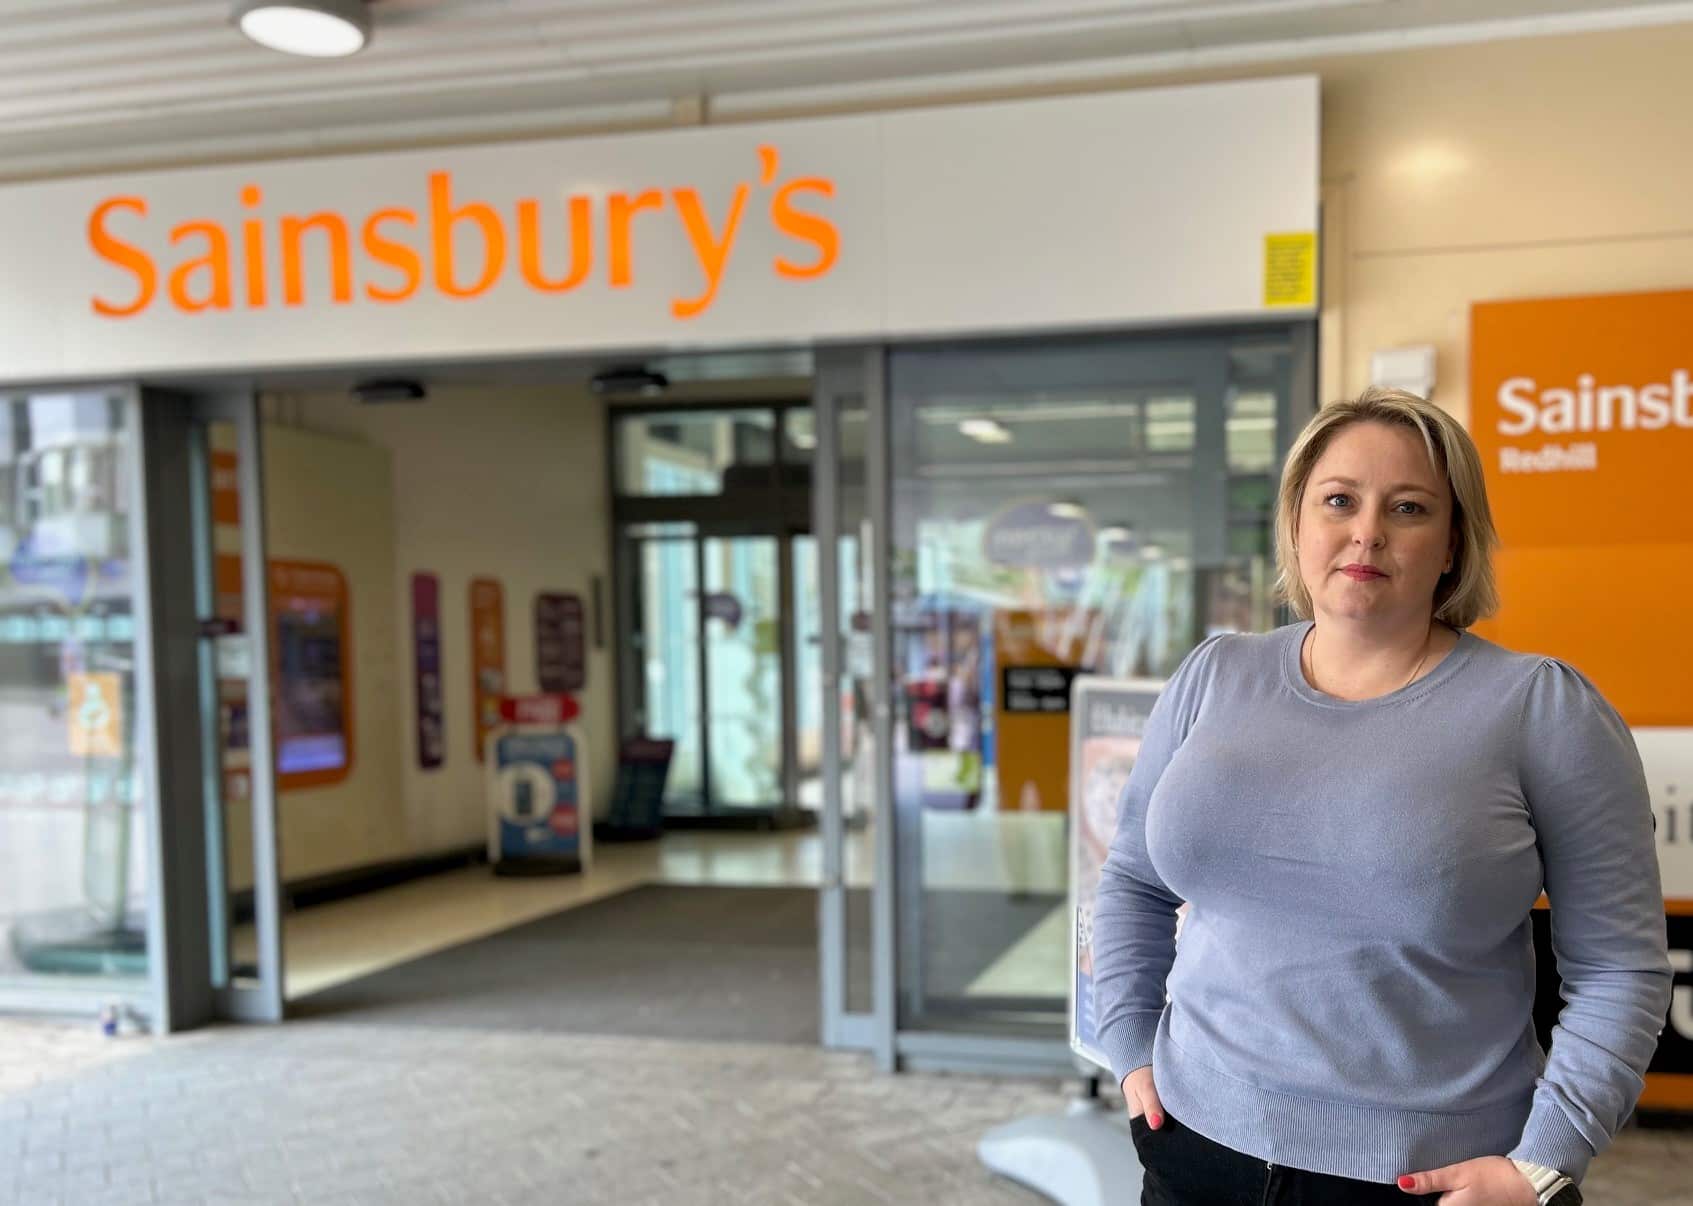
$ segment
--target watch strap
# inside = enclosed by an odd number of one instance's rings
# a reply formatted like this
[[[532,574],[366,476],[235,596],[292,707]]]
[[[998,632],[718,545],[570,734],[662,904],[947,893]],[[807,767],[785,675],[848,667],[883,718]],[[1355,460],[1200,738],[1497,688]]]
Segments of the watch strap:
[[[1513,1164],[1529,1181],[1541,1206],[1572,1206],[1582,1200],[1573,1180],[1559,1170],[1527,1161],[1513,1160]]]

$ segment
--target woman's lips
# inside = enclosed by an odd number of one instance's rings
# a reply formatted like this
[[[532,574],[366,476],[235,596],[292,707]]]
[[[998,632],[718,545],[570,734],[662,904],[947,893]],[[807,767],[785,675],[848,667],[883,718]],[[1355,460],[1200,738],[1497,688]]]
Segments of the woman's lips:
[[[1342,568],[1341,572],[1355,581],[1368,581],[1384,578],[1388,576],[1374,568],[1356,565],[1350,565]]]

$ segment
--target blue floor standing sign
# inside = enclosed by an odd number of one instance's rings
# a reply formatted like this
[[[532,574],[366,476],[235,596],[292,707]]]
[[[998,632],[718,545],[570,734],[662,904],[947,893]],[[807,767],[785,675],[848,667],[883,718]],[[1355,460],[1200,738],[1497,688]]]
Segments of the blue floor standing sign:
[[[489,860],[497,874],[542,874],[580,871],[584,863],[589,831],[583,824],[583,802],[587,797],[581,742],[574,726],[515,725],[500,728],[489,735]]]

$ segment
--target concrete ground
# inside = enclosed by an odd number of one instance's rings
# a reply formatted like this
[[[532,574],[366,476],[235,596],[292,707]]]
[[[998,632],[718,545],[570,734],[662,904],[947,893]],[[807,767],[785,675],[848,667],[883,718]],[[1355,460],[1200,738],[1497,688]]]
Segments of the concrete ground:
[[[993,1177],[977,1163],[973,1147],[984,1129],[1019,1116],[1063,1109],[1065,1092],[1056,1084],[930,1075],[878,1076],[865,1058],[805,1048],[299,1022],[279,1028],[223,1028],[167,1039],[131,1035],[105,1040],[89,1025],[0,1019],[0,1203],[4,1206],[99,1206],[309,1203],[313,1206],[432,1203],[798,1206],[904,1203],[932,1206],[1037,1203],[1037,1196]],[[1629,1129],[1587,1178],[1587,1200],[1607,1206],[1685,1206],[1693,1132]]]

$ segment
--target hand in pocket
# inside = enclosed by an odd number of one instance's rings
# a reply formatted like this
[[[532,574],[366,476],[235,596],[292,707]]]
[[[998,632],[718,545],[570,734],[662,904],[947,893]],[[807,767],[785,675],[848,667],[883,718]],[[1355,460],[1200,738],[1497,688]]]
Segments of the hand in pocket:
[[[1149,1127],[1156,1131],[1164,1126],[1164,1112],[1154,1084],[1152,1067],[1148,1065],[1131,1071],[1124,1077],[1121,1086],[1131,1119],[1144,1116]]]

